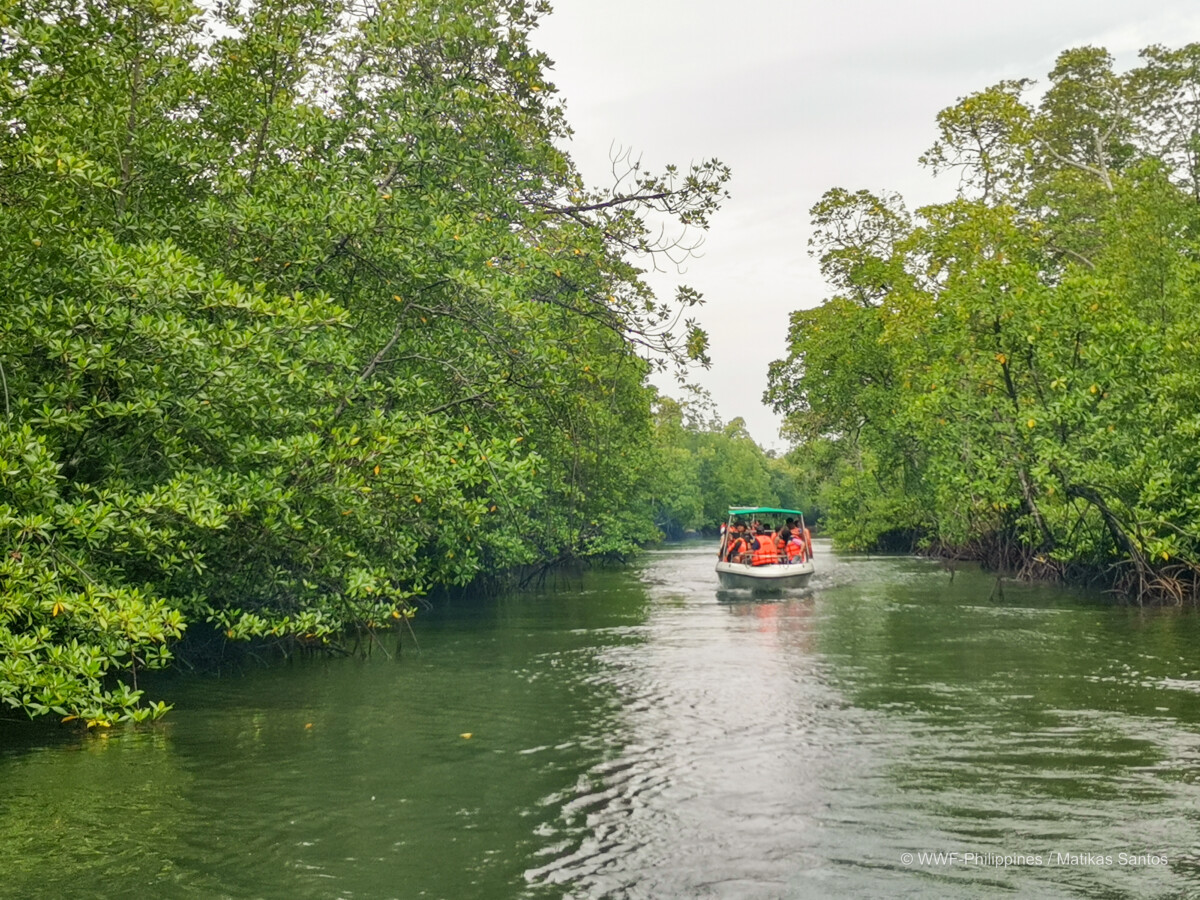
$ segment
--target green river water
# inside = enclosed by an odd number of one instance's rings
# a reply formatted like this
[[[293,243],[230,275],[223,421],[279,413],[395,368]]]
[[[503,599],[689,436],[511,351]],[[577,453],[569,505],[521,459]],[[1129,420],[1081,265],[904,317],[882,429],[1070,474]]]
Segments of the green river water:
[[[632,568],[556,577],[535,591],[443,603],[417,620],[418,654],[409,640],[399,656],[293,662],[214,677],[170,677],[154,687],[176,710],[157,727],[76,735],[0,720],[0,897],[447,898],[1200,897],[1200,618],[1188,611],[1138,612],[1053,588],[1005,584],[1000,597],[993,577],[913,559],[837,556],[818,543],[816,580],[803,592],[764,599],[717,592],[711,543],[653,551]]]

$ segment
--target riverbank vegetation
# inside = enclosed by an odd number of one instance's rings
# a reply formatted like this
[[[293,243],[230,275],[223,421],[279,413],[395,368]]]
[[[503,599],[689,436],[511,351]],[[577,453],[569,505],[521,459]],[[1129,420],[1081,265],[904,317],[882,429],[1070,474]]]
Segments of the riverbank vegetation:
[[[1196,602],[1200,576],[1200,196],[1200,44],[1176,49],[1149,47],[1132,70],[1118,73],[1108,52],[1091,46],[1063,52],[1044,84],[1007,80],[961,99],[937,117],[938,138],[921,162],[958,182],[955,197],[910,213],[899,196],[834,188],[813,208],[814,248],[833,293],[821,306],[792,314],[788,357],[772,364],[767,399],[783,415],[812,477],[819,478],[827,528],[844,545],[917,544],[951,555],[972,556],[1028,576],[1097,580],[1137,602]]]
[[[753,504],[805,510],[810,525],[816,522],[820,513],[807,504],[809,495],[805,469],[797,465],[792,457],[767,455],[748,433],[740,417],[725,425],[716,415],[706,394],[692,390],[684,401],[662,396],[655,402],[655,445],[657,452],[655,475],[651,486],[655,526],[668,537],[678,538],[690,531],[716,533],[730,506]]]
[[[561,148],[570,130],[531,33],[546,4],[521,0],[419,0],[362,4],[311,0],[194,6],[182,0],[21,0],[0,10],[0,565],[0,700],[9,707],[97,724],[159,716],[167,707],[142,700],[137,673],[166,665],[185,628],[212,628],[224,639],[320,645],[335,635],[403,621],[422,592],[514,566],[622,552],[654,536],[652,367],[705,363],[706,336],[685,317],[700,296],[684,286],[670,302],[654,297],[641,276],[648,259],[684,250],[723,200],[728,171],[716,160],[651,172],[630,156],[617,159],[614,186],[586,187]]]

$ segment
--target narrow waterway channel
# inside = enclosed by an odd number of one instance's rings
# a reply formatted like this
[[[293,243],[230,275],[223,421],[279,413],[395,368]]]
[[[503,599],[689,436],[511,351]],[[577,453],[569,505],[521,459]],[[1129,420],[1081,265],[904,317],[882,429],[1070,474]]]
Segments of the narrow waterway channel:
[[[177,708],[159,727],[71,736],[0,723],[0,897],[471,898],[1113,897],[1175,897],[1200,895],[1200,618],[1188,611],[1138,612],[1058,589],[1004,584],[974,571],[947,572],[921,559],[837,556],[818,543],[818,578],[802,593],[762,599],[717,592],[711,544],[652,551],[637,567],[557,577],[534,591],[445,603],[419,619],[419,654],[410,643],[394,658],[310,660],[213,677],[172,677],[156,686]]]

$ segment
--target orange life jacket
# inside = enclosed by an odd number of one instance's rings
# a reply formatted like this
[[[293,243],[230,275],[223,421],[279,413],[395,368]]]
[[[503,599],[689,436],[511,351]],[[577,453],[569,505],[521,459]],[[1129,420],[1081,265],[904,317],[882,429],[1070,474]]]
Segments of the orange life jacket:
[[[726,561],[735,561],[737,557],[746,552],[747,546],[745,539],[739,536],[735,536],[729,543],[725,557]]]
[[[758,535],[757,539],[759,546],[753,553],[752,560],[752,565],[756,566],[774,564],[779,562],[779,550],[773,535]]]
[[[789,562],[793,562],[799,556],[801,561],[805,561],[805,549],[803,541],[799,535],[795,535],[787,544],[786,548]]]

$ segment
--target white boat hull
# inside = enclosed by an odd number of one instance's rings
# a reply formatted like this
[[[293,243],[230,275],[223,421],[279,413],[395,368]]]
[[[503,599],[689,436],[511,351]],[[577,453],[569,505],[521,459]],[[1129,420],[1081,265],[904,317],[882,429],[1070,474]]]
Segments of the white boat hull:
[[[716,570],[722,587],[767,590],[776,590],[804,586],[814,573],[815,569],[812,561],[756,566],[741,563],[717,562]]]

